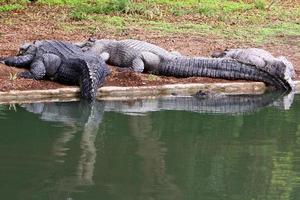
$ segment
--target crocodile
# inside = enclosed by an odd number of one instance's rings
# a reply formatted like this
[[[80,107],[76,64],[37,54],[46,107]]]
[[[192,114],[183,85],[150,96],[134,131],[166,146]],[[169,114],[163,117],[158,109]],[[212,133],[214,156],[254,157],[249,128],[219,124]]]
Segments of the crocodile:
[[[215,78],[220,78],[232,80],[242,79],[244,80],[261,81],[280,89],[289,91],[293,89],[293,82],[286,72],[290,70],[286,65],[272,66],[269,68],[251,63],[243,62],[237,59],[227,58],[216,58],[194,57],[181,56],[176,53],[170,52],[153,44],[142,41],[129,39],[116,41],[118,40],[103,39],[99,40],[94,39],[90,39],[84,42],[75,44],[80,47],[81,47],[84,52],[93,52],[105,60],[108,64],[138,72],[146,72],[159,75],[179,77],[184,77],[199,76]]]
[[[30,67],[30,71],[24,71],[18,74],[18,77],[23,78],[36,79],[34,80],[48,79],[70,85],[80,85],[81,91],[81,97],[85,99],[95,99],[98,87],[104,83],[105,78],[109,73],[109,69],[103,59],[92,53],[88,52],[84,52],[79,48],[71,43],[54,40],[38,40],[31,43],[25,43],[20,48],[19,55],[10,57],[4,59],[3,63],[9,66],[20,67]]]
[[[218,51],[214,52],[211,56],[214,58],[229,58],[237,60],[243,63],[252,65],[257,66],[266,70],[270,73],[276,74],[278,76],[284,76],[283,78],[288,81],[291,85],[293,85],[292,78],[295,78],[296,76],[295,70],[293,65],[287,58],[283,56],[275,57],[269,52],[263,49],[255,48],[249,48],[245,49],[226,49],[223,51]],[[282,73],[282,69],[287,69],[283,72]]]

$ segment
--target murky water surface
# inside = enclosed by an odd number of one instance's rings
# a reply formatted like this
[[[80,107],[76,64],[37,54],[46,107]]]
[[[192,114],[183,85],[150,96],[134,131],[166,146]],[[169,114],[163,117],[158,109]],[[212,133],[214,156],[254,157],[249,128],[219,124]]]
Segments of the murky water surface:
[[[89,105],[82,102],[25,104],[12,106],[4,105],[0,106],[0,199],[56,199],[77,200],[98,199],[135,200],[170,199],[213,200],[228,199],[232,200],[277,199],[300,199],[300,96],[295,96],[294,102],[289,98],[274,95],[203,99],[185,98],[120,102],[99,102]]]

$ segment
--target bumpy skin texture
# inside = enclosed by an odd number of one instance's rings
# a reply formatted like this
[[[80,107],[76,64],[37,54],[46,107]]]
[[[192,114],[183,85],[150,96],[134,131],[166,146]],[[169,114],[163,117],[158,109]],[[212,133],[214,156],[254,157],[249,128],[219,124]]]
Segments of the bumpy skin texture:
[[[135,40],[122,40],[118,41],[114,40],[89,40],[85,42],[77,45],[81,47],[84,51],[93,52],[104,59],[109,64],[130,69],[137,72],[149,72],[160,75],[180,77],[202,76],[216,78],[222,78],[232,80],[241,79],[246,80],[261,81],[274,86],[280,89],[287,90],[291,90],[293,86],[290,81],[285,79],[284,70],[274,64],[269,67],[260,65],[256,65],[255,62],[244,62],[238,59],[230,57],[218,58],[204,58],[200,57],[190,58],[174,54],[152,44],[146,42]]]
[[[82,98],[87,99],[94,99],[96,96],[97,88],[102,85],[106,76],[110,72],[105,62],[99,57],[91,53],[84,53],[81,49],[76,46],[66,42],[51,40],[42,40],[29,44],[25,44],[20,47],[20,52],[18,56],[6,58],[4,62],[6,65],[18,67],[30,67],[30,71],[21,72],[18,77],[29,78],[38,80],[47,78],[61,83],[72,85],[80,85]]]
[[[227,49],[223,51],[219,52],[212,53],[212,57],[217,58],[229,58],[237,60],[242,63],[243,63],[259,67],[265,69],[268,73],[273,74],[280,77],[285,80],[292,85],[293,85],[292,77],[294,79],[296,75],[294,67],[291,62],[290,62],[284,57],[283,56],[275,57],[269,52],[265,50],[256,48],[248,48],[246,49]]]
[[[137,40],[130,40],[132,39],[124,40],[119,40],[121,41],[105,39],[99,40],[89,39],[88,41],[81,43],[76,44],[83,49],[81,50],[95,53],[105,60],[108,64],[116,66],[130,69],[136,72],[142,72],[145,70],[147,70],[146,67],[153,67],[150,65],[159,64],[159,57],[163,58],[174,59],[180,56],[178,52],[170,52],[164,49],[152,44],[145,42]]]

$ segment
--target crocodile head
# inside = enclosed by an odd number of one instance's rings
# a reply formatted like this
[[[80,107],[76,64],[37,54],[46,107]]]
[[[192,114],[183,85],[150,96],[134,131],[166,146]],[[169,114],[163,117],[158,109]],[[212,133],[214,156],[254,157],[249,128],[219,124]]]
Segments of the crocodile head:
[[[34,55],[36,51],[37,47],[35,43],[35,42],[31,43],[26,43],[22,44],[19,48],[19,51],[17,55],[19,56],[22,55],[27,55],[29,54]]]
[[[82,43],[78,43],[77,46],[81,47],[81,49],[85,52],[87,51],[95,53],[97,55],[99,55],[103,53],[104,52],[108,51],[108,48],[112,41],[116,41],[115,40],[105,39],[96,40],[96,39],[91,38],[86,41]]]
[[[295,78],[295,72],[294,67],[291,62],[289,62],[286,58],[282,56],[278,57],[274,57],[271,53],[263,49],[255,48],[248,48],[244,49],[225,49],[224,51],[214,52],[211,57],[217,58],[221,58],[234,59],[242,63],[252,65],[257,67],[280,79],[288,85],[292,90],[295,87],[292,78]]]

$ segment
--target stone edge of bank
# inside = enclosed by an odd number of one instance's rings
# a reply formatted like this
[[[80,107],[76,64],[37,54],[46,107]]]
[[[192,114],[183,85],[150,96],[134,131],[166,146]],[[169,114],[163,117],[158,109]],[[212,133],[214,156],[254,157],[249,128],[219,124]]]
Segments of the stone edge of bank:
[[[124,100],[131,99],[154,98],[158,97],[181,96],[189,96],[195,94],[199,91],[215,93],[220,93],[230,95],[241,95],[243,94],[248,95],[263,94],[267,89],[264,83],[260,82],[234,82],[232,83],[201,83],[179,84],[170,84],[154,86],[119,87],[115,86],[106,86],[98,89],[97,99],[102,100]],[[27,103],[34,102],[73,101],[78,100],[79,94],[79,87],[62,87],[64,88],[41,90],[30,90],[22,91],[14,90],[6,92],[0,92],[0,104],[11,103]],[[296,93],[300,93],[300,81],[295,81],[296,87]]]

